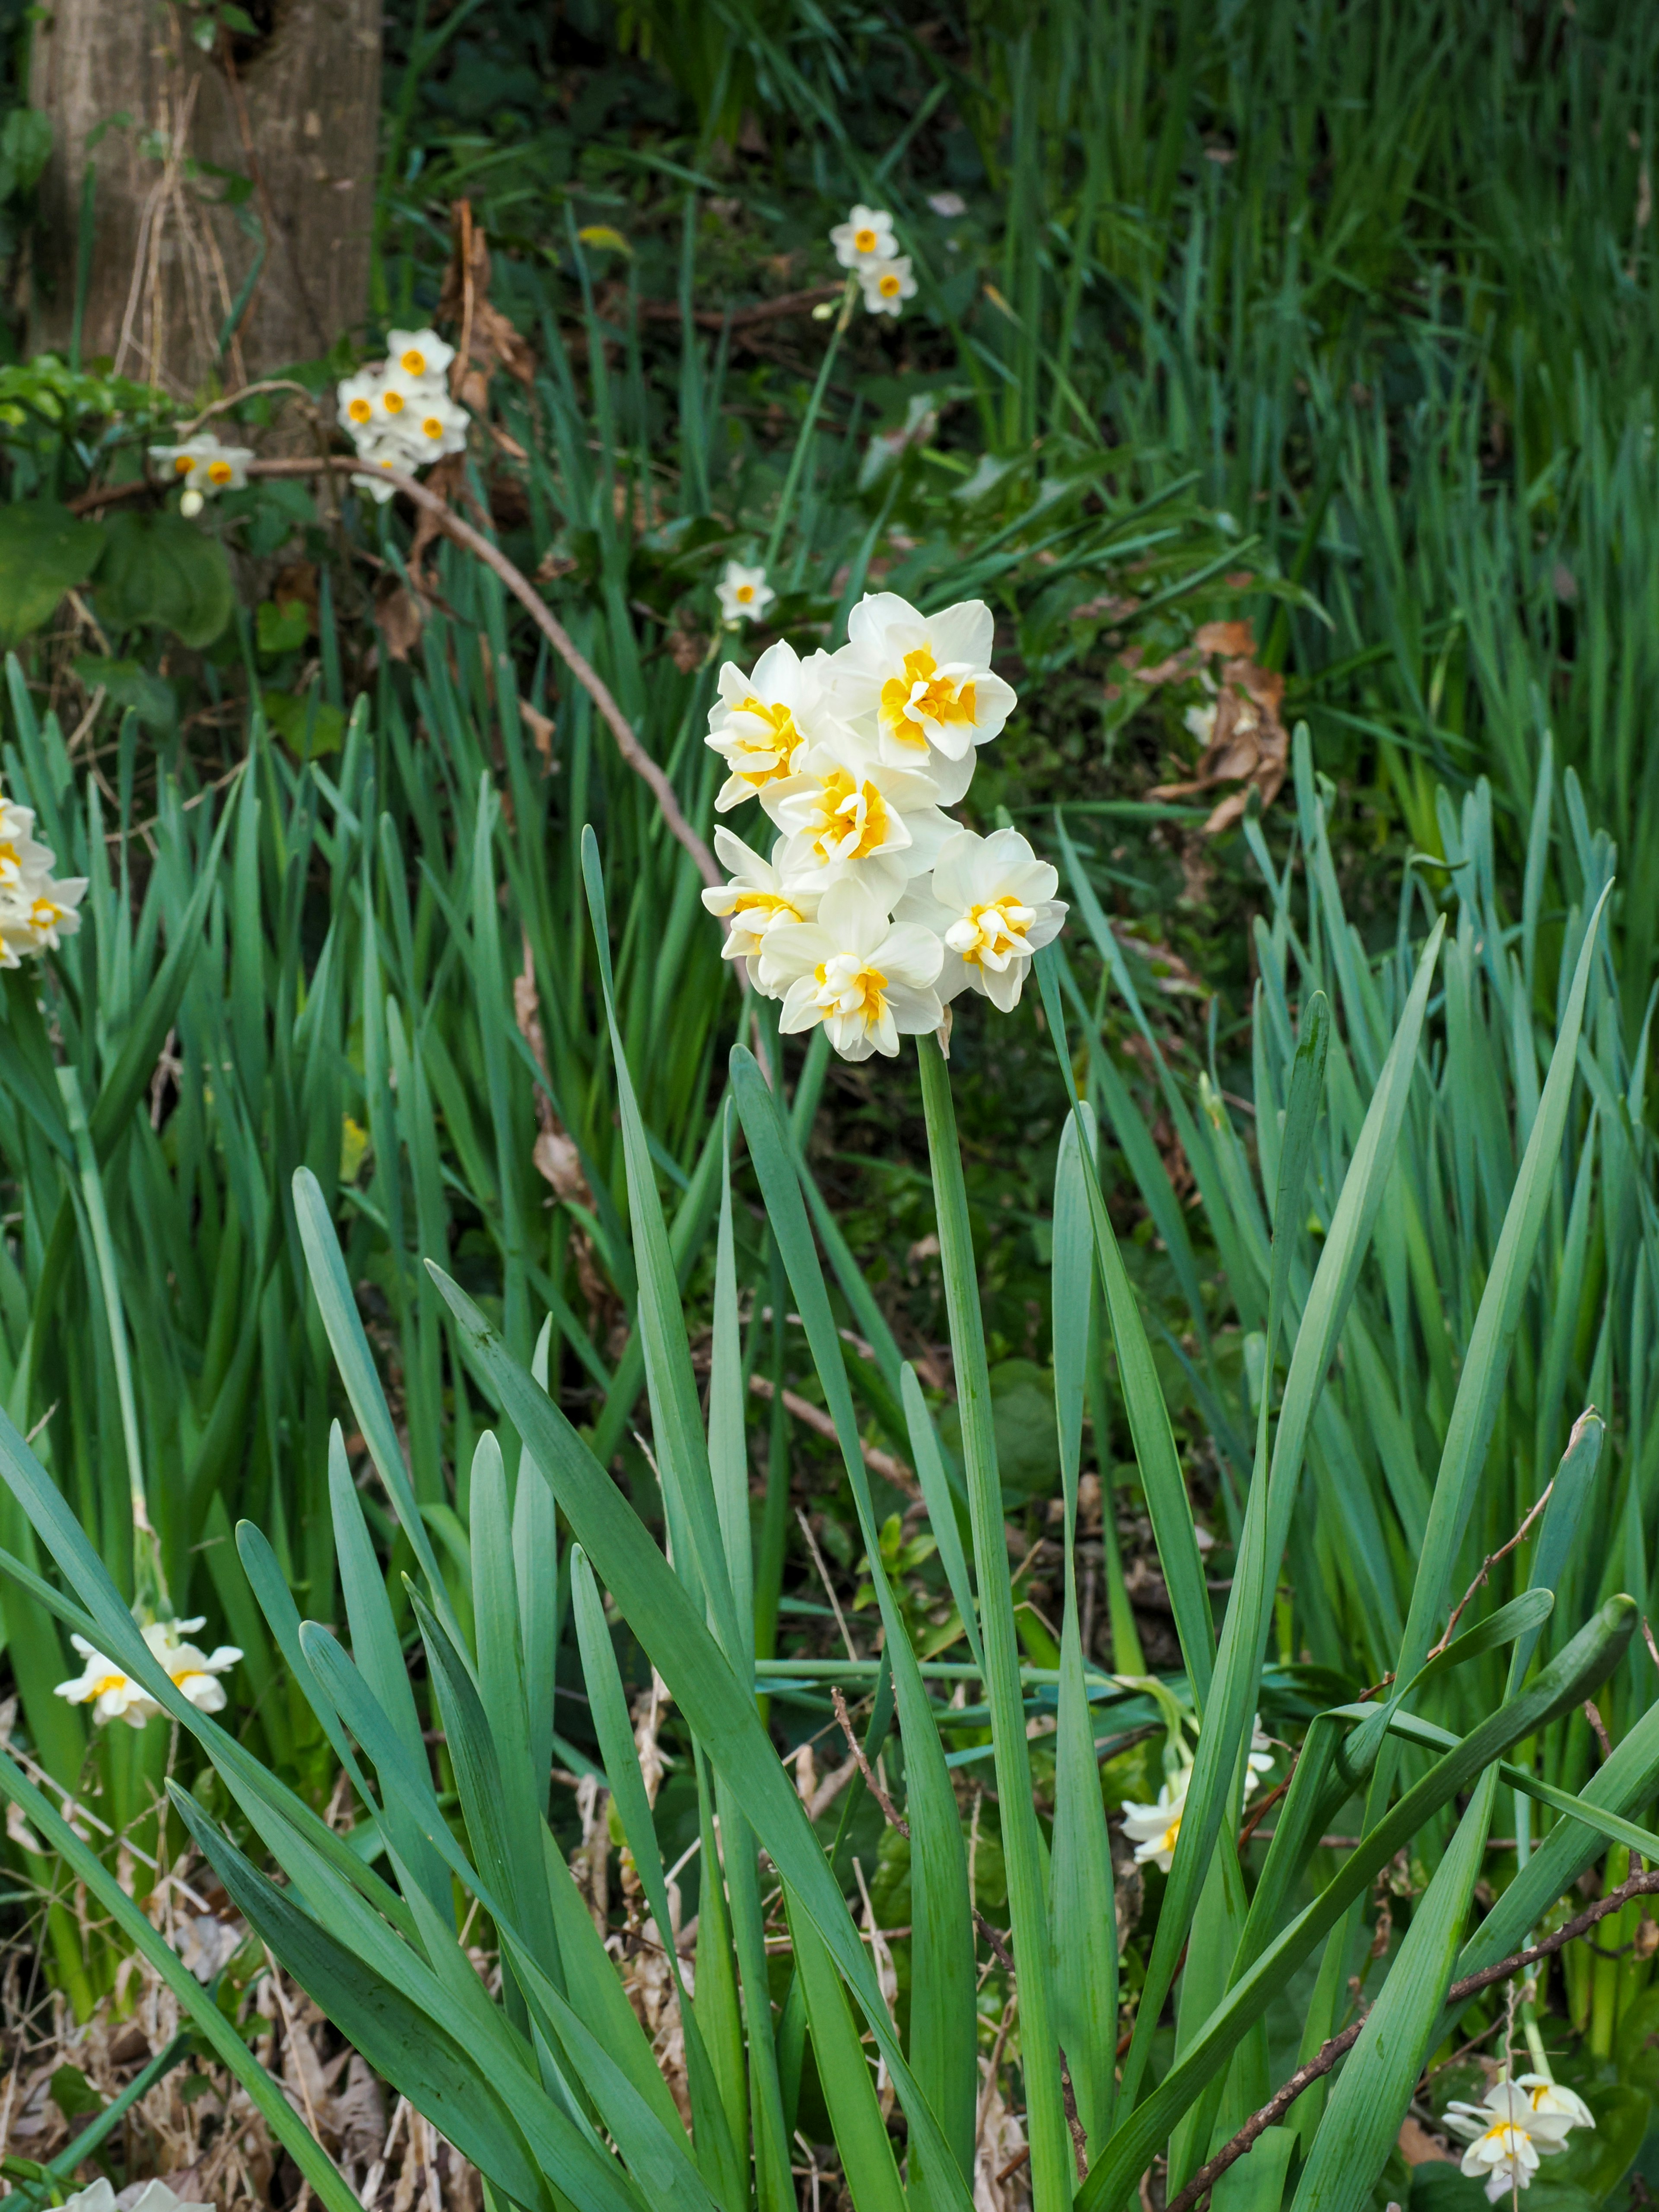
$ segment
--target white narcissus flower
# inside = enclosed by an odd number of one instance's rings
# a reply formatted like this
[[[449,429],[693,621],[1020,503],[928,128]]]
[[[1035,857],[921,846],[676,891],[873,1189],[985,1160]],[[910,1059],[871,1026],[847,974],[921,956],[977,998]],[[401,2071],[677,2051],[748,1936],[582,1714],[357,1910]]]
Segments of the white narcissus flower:
[[[226,1706],[225,1691],[216,1677],[237,1663],[244,1655],[235,1647],[220,1646],[208,1656],[184,1638],[204,1625],[204,1616],[188,1620],[153,1622],[143,1627],[143,1641],[184,1697],[203,1711],[216,1712]],[[57,1686],[54,1692],[72,1704],[92,1703],[94,1719],[101,1723],[119,1717],[138,1729],[162,1710],[122,1668],[77,1634],[70,1641],[86,1662],[81,1676]]]
[[[386,478],[390,472],[409,474],[416,465],[404,441],[396,437],[380,437],[359,446],[358,458],[367,473],[353,472],[349,481],[356,487],[367,492],[377,503],[383,504],[392,497],[397,487]]]
[[[411,331],[392,329],[386,334],[387,366],[398,371],[404,377],[418,382],[435,380],[442,376],[455,357],[455,349],[439,337],[430,327]]]
[[[31,896],[49,881],[56,857],[52,849],[39,842],[32,835],[35,819],[33,810],[0,799],[0,893]]]
[[[761,989],[757,964],[766,936],[778,926],[816,920],[819,903],[817,895],[786,887],[781,872],[723,825],[715,827],[714,839],[717,856],[733,874],[727,885],[706,888],[701,896],[708,913],[731,921],[721,957],[729,961],[745,960],[751,984]]]
[[[983,601],[961,602],[934,615],[924,615],[896,593],[868,593],[851,612],[847,645],[833,657],[832,705],[842,716],[875,743],[883,759],[922,768],[933,759],[970,763],[974,749],[1000,735],[1018,699],[1012,687],[989,668],[994,630],[991,611]],[[943,803],[951,805],[966,787],[950,793],[942,781]]]
[[[763,565],[749,567],[734,561],[727,561],[721,580],[714,587],[725,622],[731,623],[759,618],[777,596],[767,581]]]
[[[181,484],[199,494],[215,494],[228,489],[241,489],[246,485],[248,465],[256,458],[252,449],[226,445],[210,432],[204,432],[173,446],[153,446],[148,449],[149,457]]]
[[[730,774],[715,799],[716,811],[725,812],[789,775],[797,752],[823,727],[822,694],[815,659],[804,663],[787,641],[780,641],[762,654],[747,677],[732,662],[722,663],[717,677],[718,697],[710,712],[707,744],[726,761]]]
[[[415,395],[395,434],[405,443],[417,466],[465,449],[471,417],[466,411],[441,392]]]
[[[216,2212],[214,2206],[180,2197],[162,2180],[152,2180],[137,2197],[131,2212]],[[118,2199],[110,2179],[101,2177],[87,2188],[69,2196],[64,2201],[61,2212],[117,2212]]]
[[[860,204],[854,205],[846,221],[834,227],[829,235],[838,262],[844,268],[860,272],[896,257],[897,246],[890,214]]]
[[[1058,935],[1068,908],[1054,897],[1059,880],[1054,866],[1037,859],[1026,838],[1004,828],[984,838],[963,830],[947,837],[938,850],[931,879],[914,885],[902,902],[898,918],[920,923],[940,936],[945,951],[939,987],[940,1000],[948,1002],[967,988],[980,992],[1006,1013],[1018,1003],[1032,955]]]
[[[895,258],[860,267],[856,271],[866,313],[896,317],[902,313],[904,301],[915,295],[918,289],[908,256],[899,256]]]
[[[874,1053],[896,1056],[900,1036],[928,1034],[939,1027],[944,1013],[933,985],[939,966],[939,940],[914,925],[895,924],[878,896],[860,883],[843,878],[823,892],[815,923],[784,923],[767,932],[759,959],[763,989],[783,1000],[780,1030],[790,1035],[823,1025],[836,1051],[848,1060],[861,1061]]]
[[[908,879],[925,872],[955,826],[937,805],[937,787],[927,775],[883,764],[843,733],[803,748],[789,776],[762,787],[762,805],[786,837],[781,866],[790,884],[823,890],[841,878],[855,874],[891,909]]]
[[[1172,1865],[1193,1769],[1188,1765],[1182,1768],[1173,1781],[1166,1779],[1155,1802],[1150,1805],[1125,1801],[1123,1810],[1123,1833],[1135,1844],[1134,1862],[1137,1865],[1153,1864],[1166,1874]]]
[[[12,954],[32,954],[59,948],[63,937],[77,933],[82,922],[77,910],[89,883],[88,878],[50,878],[31,894],[0,895],[0,939]]]
[[[343,429],[356,441],[376,434],[379,398],[381,380],[379,371],[361,370],[340,380],[337,386],[337,420]]]
[[[1515,2190],[1528,2188],[1542,2157],[1556,2154],[1565,2148],[1565,2137],[1575,2124],[1595,2124],[1582,2100],[1539,2075],[1528,2075],[1517,2082],[1501,2081],[1488,2091],[1479,2107],[1454,2101],[1444,2115],[1446,2127],[1468,2144],[1460,2168],[1466,2177],[1485,2180],[1487,2202],[1495,2204]],[[1533,2099],[1541,2092],[1546,2101],[1535,2105]]]
[[[1569,2125],[1595,2129],[1596,2123],[1587,2104],[1574,2092],[1540,2073],[1529,2073],[1516,2077],[1516,2087],[1527,2092],[1534,2114],[1548,2114],[1565,2118]]]

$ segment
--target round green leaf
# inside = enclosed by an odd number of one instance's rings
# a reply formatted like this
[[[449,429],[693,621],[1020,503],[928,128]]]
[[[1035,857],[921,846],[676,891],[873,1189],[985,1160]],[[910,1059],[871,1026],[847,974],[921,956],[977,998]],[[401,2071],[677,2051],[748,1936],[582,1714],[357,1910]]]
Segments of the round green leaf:
[[[66,507],[51,501],[32,501],[0,507],[0,645],[12,647],[48,619],[65,592],[86,581],[97,566],[106,540],[104,526],[76,519]]]
[[[194,525],[172,512],[118,514],[106,526],[108,543],[99,576],[98,605],[105,621],[119,629],[153,623],[170,629],[187,646],[198,650],[212,643],[227,627],[234,606],[234,592],[223,547]]]

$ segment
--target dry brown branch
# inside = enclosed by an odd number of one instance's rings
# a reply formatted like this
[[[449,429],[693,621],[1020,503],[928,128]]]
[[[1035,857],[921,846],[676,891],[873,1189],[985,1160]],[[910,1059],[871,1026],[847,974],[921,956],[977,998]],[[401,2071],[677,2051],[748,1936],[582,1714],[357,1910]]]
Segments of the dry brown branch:
[[[867,1787],[889,1823],[907,1840],[911,1837],[908,1824],[898,1813],[889,1795],[872,1768],[854,1732],[843,1693],[837,1685],[831,1689],[831,1697],[839,1724]]]
[[[1443,1636],[1427,1656],[1425,1664],[1439,1656],[1449,1644],[1460,1618],[1480,1589],[1486,1583],[1491,1567],[1514,1551],[1525,1539],[1547,1505],[1554,1486],[1551,1480],[1514,1534],[1504,1545],[1485,1559],[1479,1571],[1449,1618]],[[1591,1418],[1587,1413],[1574,1427],[1573,1437],[1575,1440],[1584,1419]]]
[[[860,1440],[860,1448],[866,1467],[915,1500],[921,1499],[920,1486],[911,1470],[896,1457]],[[839,1440],[833,1419],[823,1410],[786,1389],[778,1393],[787,1411],[803,1425],[832,1443]],[[770,1378],[754,1373],[749,1380],[751,1393],[769,1402],[775,1394]]]

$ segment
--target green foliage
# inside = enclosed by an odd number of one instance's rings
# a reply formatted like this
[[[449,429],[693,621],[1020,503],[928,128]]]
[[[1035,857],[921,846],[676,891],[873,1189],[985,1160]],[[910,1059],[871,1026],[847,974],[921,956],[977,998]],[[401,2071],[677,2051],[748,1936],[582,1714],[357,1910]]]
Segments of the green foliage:
[[[76,519],[66,508],[50,501],[0,507],[0,645],[13,646],[46,621],[67,590],[84,583],[96,568],[106,549],[106,534],[100,525]]]
[[[106,542],[99,579],[98,605],[106,620],[120,630],[150,624],[171,630],[187,646],[198,650],[215,642],[230,621],[235,597],[223,548],[195,524],[168,512],[146,514],[127,511],[116,513],[105,526]]]

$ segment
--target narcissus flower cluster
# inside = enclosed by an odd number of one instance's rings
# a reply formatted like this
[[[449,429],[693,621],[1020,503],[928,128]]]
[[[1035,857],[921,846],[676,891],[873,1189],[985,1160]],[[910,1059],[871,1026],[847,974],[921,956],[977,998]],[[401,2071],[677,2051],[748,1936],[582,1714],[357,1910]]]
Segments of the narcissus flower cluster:
[[[1543,2074],[1531,2073],[1495,2083],[1478,2106],[1454,2101],[1444,2114],[1447,2129],[1468,2143],[1460,2167],[1465,2177],[1484,2180],[1487,2202],[1495,2204],[1517,2189],[1528,2189],[1542,2158],[1560,2153],[1572,2127],[1595,2127],[1595,2118],[1582,2099]]]
[[[470,418],[465,410],[450,398],[444,379],[455,352],[430,329],[412,331],[388,331],[386,359],[378,367],[364,368],[341,380],[337,390],[338,422],[352,439],[366,471],[351,481],[380,501],[390,498],[394,489],[386,472],[407,473],[465,447]]]
[[[179,510],[189,518],[199,513],[206,497],[246,486],[248,465],[256,458],[250,448],[223,444],[214,434],[205,431],[172,446],[153,446],[148,449],[150,459],[162,472],[183,487]]]
[[[909,257],[900,254],[890,214],[856,204],[845,222],[834,227],[830,234],[838,263],[857,279],[866,311],[896,317],[917,289]]]
[[[204,1626],[204,1616],[191,1620],[155,1621],[142,1626],[144,1641],[165,1672],[190,1702],[204,1712],[216,1712],[225,1708],[226,1694],[218,1677],[237,1663],[244,1655],[235,1647],[220,1646],[207,1655],[186,1638]],[[72,1704],[92,1704],[94,1719],[102,1723],[118,1718],[137,1729],[163,1710],[122,1668],[77,1634],[70,1641],[86,1662],[80,1676],[56,1686],[55,1693]]]
[[[55,878],[56,854],[34,837],[34,810],[17,805],[0,792],[0,969],[18,969],[25,957],[58,948],[64,936],[75,934],[80,927],[79,907],[88,887],[88,878]]]
[[[770,646],[747,674],[729,662],[720,668],[707,741],[728,770],[715,802],[722,815],[757,799],[775,835],[765,855],[722,825],[714,845],[732,880],[702,894],[708,908],[730,923],[724,957],[745,962],[753,988],[782,1003],[786,1034],[823,1026],[835,1049],[851,1061],[897,1054],[899,1036],[939,1030],[951,1000],[971,988],[1006,1012],[1017,1004],[1034,953],[1059,933],[1066,908],[1055,899],[1057,873],[1012,829],[979,837],[945,812],[966,796],[980,748],[1000,735],[1017,698],[990,666],[994,623],[988,606],[973,600],[926,616],[893,593],[871,593],[853,611],[844,646],[801,659],[787,641]]]

